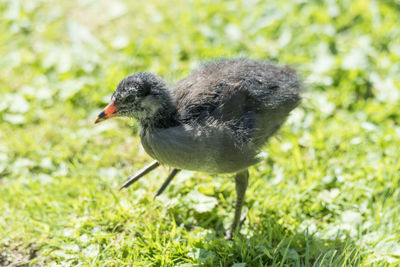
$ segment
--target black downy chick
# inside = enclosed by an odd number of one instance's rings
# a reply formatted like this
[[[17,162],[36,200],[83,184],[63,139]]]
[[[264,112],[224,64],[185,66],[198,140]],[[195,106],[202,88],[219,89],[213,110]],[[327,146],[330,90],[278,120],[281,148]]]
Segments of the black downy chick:
[[[259,162],[257,156],[269,137],[278,130],[290,113],[301,101],[302,84],[295,72],[288,67],[280,67],[260,61],[241,59],[235,60],[219,60],[207,63],[169,89],[166,84],[160,77],[154,74],[141,72],[127,76],[118,85],[112,97],[111,102],[97,118],[96,123],[115,116],[134,117],[140,124],[140,136],[144,149],[155,161],[129,178],[121,188],[127,187],[161,164],[173,167],[172,171],[156,195],[160,195],[177,173],[182,169],[212,173],[236,173],[235,177],[237,197],[234,220],[227,237],[232,237],[233,232],[238,228],[246,189],[248,184],[248,167]]]

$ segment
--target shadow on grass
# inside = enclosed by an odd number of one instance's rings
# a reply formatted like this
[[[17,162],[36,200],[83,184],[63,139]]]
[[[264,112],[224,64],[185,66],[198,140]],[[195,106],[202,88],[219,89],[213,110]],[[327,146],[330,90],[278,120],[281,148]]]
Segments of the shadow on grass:
[[[193,251],[192,256],[200,263],[205,266],[233,266],[237,267],[244,266],[357,266],[361,260],[361,256],[352,240],[334,240],[322,239],[314,235],[310,235],[307,231],[297,232],[287,229],[278,223],[279,218],[272,211],[261,215],[259,219],[260,223],[256,224],[251,223],[249,227],[251,234],[247,236],[243,235],[236,235],[233,241],[227,241],[219,235],[211,234],[207,234],[204,239],[197,243]],[[217,221],[217,233],[221,231],[222,218]],[[208,223],[206,228],[210,228]]]

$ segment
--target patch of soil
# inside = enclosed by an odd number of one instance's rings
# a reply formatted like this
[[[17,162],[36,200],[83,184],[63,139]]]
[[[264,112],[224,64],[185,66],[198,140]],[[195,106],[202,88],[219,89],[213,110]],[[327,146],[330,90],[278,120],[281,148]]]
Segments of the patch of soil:
[[[6,266],[9,267],[21,267],[38,266],[34,264],[30,266],[29,262],[37,257],[38,246],[32,245],[25,246],[21,244],[11,247],[7,244],[3,244],[0,248],[0,267]]]

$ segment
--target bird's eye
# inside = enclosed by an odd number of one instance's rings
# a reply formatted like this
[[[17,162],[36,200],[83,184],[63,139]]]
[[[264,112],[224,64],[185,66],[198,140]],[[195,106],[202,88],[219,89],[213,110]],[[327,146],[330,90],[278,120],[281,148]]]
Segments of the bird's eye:
[[[125,97],[124,102],[127,103],[133,102],[135,98],[135,96],[131,94],[132,95],[127,95],[129,96]]]

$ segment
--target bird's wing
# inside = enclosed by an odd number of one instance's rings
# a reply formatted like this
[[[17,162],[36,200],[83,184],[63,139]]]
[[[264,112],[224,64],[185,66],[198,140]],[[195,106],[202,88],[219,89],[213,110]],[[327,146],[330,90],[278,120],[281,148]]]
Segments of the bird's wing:
[[[204,78],[194,79],[185,79],[179,82],[174,89],[177,105],[177,109],[180,120],[187,123],[191,123],[195,122],[200,123],[211,120],[215,120],[222,123],[234,120],[239,120],[245,111],[246,107],[247,94],[245,90],[242,91],[239,83],[226,82],[222,80],[212,80]]]
[[[289,111],[299,103],[301,86],[298,78],[290,68],[276,66],[255,61],[238,60],[234,61],[217,61],[206,65],[177,83],[171,90],[175,98],[179,118],[185,123],[191,123],[195,122],[206,123],[211,120],[218,124],[237,125],[233,127],[246,127],[250,128],[259,127],[256,125],[248,125],[248,123],[259,123],[260,119],[266,123],[271,122],[282,115],[286,117]]]

